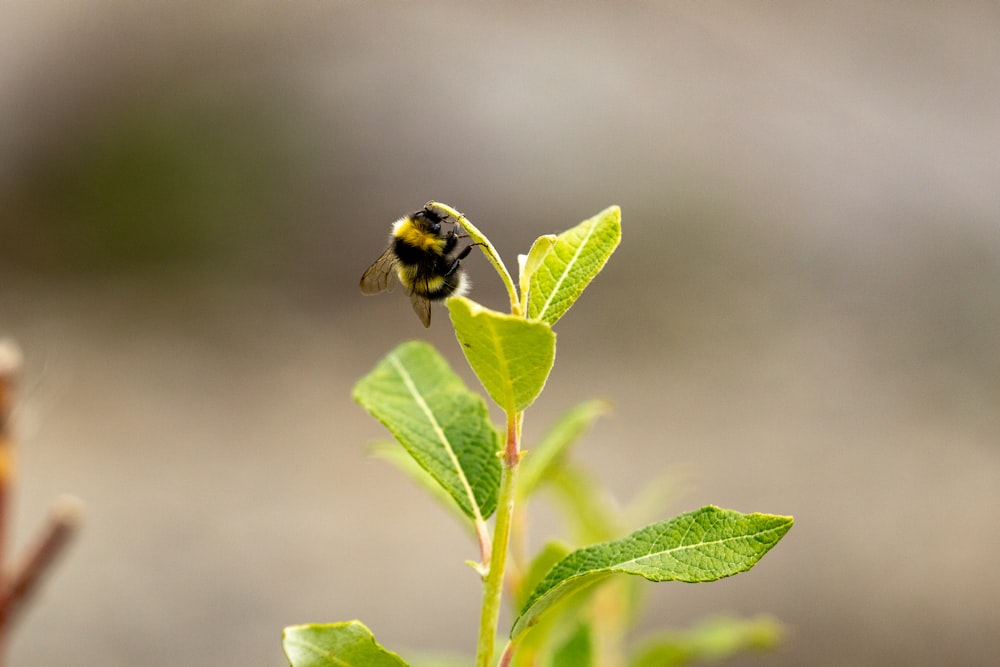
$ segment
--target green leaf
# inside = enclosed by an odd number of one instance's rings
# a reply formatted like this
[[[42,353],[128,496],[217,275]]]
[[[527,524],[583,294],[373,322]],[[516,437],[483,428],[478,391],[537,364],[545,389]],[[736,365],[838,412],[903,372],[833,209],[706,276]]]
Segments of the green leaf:
[[[527,602],[529,595],[553,566],[571,552],[570,546],[560,541],[549,540],[532,560],[518,585],[515,602],[518,607],[522,606]]]
[[[762,615],[747,619],[720,617],[707,619],[689,630],[662,632],[643,640],[630,663],[631,667],[674,667],[711,661],[717,662],[750,650],[767,650],[775,648],[781,640],[783,632],[781,624],[770,616]]]
[[[623,523],[620,508],[616,499],[606,487],[596,479],[590,471],[578,465],[568,464],[555,471],[551,478],[550,488],[561,510],[573,540],[577,544],[584,544],[608,540],[619,537],[630,527]]]
[[[557,241],[557,236],[550,234],[537,238],[527,255],[518,255],[519,277],[519,284],[521,291],[521,305],[522,311],[526,312],[530,289],[530,279]]]
[[[548,324],[490,310],[465,297],[455,297],[447,300],[456,336],[471,367],[493,400],[508,413],[523,411],[533,402],[542,389],[554,362],[556,337]]]
[[[586,623],[580,623],[569,637],[556,649],[551,663],[552,667],[587,667],[593,664],[593,649],[590,624]]]
[[[501,465],[497,455],[500,448],[500,437],[489,419],[487,407],[482,397],[470,391],[433,347],[421,341],[411,341],[400,345],[386,356],[373,370],[355,385],[353,396],[371,415],[384,424],[405,449],[454,499],[465,515],[478,522],[491,515],[496,508]]]
[[[579,404],[564,414],[549,430],[538,445],[528,450],[520,465],[518,488],[519,497],[523,499],[529,497],[541,484],[552,476],[562,463],[569,449],[586,431],[598,417],[608,413],[611,405],[605,400],[592,400]]]
[[[515,638],[536,622],[539,616],[560,599],[615,573],[635,574],[652,581],[679,581],[691,583],[712,581],[748,570],[788,532],[794,518],[761,514],[746,514],[708,506],[700,509],[642,529],[624,538],[580,549],[570,554],[556,565],[536,588],[521,610],[511,630],[510,638]]]
[[[513,663],[518,667],[524,667],[538,665],[551,665],[553,650],[573,632],[581,621],[587,617],[586,608],[593,601],[589,595],[581,594],[562,598],[532,627],[532,631],[520,638]],[[552,540],[547,542],[538,554],[534,557],[517,586],[514,603],[516,609],[528,600],[530,594],[551,568],[571,552],[571,547],[563,542]]]
[[[525,273],[529,273],[526,317],[554,324],[572,305],[592,279],[599,273],[621,240],[621,213],[619,207],[613,206],[559,235],[545,254],[533,260],[530,254],[525,263]]]
[[[290,626],[284,629],[282,642],[285,653],[292,667],[406,667],[406,663],[396,654],[381,647],[375,640],[369,629],[356,619],[352,621],[329,624],[313,624]]]

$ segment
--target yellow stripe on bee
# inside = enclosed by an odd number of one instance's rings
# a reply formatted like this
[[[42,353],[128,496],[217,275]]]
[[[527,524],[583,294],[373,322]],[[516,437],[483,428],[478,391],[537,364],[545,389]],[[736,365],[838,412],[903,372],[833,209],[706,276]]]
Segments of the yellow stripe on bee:
[[[426,287],[429,292],[434,292],[438,290],[445,282],[445,277],[436,275],[430,277],[426,282]]]
[[[407,218],[403,218],[396,223],[393,235],[408,245],[432,252],[441,253],[445,247],[446,239],[436,234],[430,233],[421,229],[413,223],[411,219]]]
[[[445,282],[445,277],[438,275],[422,275],[419,267],[397,264],[397,272],[400,282],[405,286],[418,294],[424,295],[438,290]]]

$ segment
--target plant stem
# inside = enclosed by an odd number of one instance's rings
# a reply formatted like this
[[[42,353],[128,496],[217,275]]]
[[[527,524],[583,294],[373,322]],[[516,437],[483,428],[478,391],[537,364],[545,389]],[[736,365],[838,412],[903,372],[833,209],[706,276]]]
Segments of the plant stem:
[[[513,657],[515,649],[519,640],[509,640],[505,647],[497,667],[508,667]]]
[[[491,539],[488,525],[485,520],[480,517],[475,520],[475,530],[480,550],[480,563],[479,567],[481,572],[487,572],[490,563],[491,553]]]
[[[520,454],[519,448],[520,436],[521,413],[512,412],[507,415],[507,439],[504,453],[492,553],[487,574],[485,578],[477,652],[476,667],[489,667],[495,652],[495,643],[503,593],[503,587],[512,518],[514,513]]]
[[[522,315],[520,301],[512,277],[492,244],[465,216],[447,204],[432,201],[427,203],[425,207],[436,209],[445,213],[456,220],[465,230],[475,243],[479,244],[486,256],[493,265],[499,275],[507,290],[511,305],[511,314]]]
[[[507,413],[507,438],[502,460],[502,470],[492,547],[488,561],[485,550],[488,543],[479,530],[480,547],[483,552],[483,565],[486,569],[477,652],[476,667],[489,667],[493,659],[503,593],[512,522],[514,518],[518,474],[520,458],[520,438],[523,413],[512,411]],[[480,247],[499,275],[508,293],[512,315],[523,317],[523,312],[517,290],[510,274],[492,243],[462,214],[447,204],[431,201],[426,204],[426,208],[437,209],[457,221],[476,245]],[[513,647],[509,644],[504,653],[503,664],[508,664],[513,654]]]
[[[65,495],[56,499],[50,509],[49,516],[39,535],[5,582],[6,594],[4,621],[8,629],[19,616],[26,603],[37,590],[40,581],[63,551],[78,530],[83,510],[83,503],[73,496]]]
[[[18,565],[12,568],[7,564],[5,536],[10,518],[9,497],[14,475],[13,440],[10,424],[16,396],[16,392],[22,369],[22,356],[19,348],[11,341],[0,339],[0,567],[4,571],[0,575],[0,665],[5,663],[7,638],[13,623],[37,588],[39,583],[76,531],[82,510],[82,504],[74,498],[67,496],[59,498],[54,504],[48,521],[39,537]]]

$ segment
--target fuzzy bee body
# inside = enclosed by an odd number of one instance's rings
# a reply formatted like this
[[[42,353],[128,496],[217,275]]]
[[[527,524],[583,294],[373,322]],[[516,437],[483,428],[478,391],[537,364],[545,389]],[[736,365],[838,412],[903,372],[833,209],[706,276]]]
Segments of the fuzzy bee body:
[[[393,288],[397,279],[407,291],[414,310],[425,327],[429,327],[431,318],[431,302],[464,294],[470,285],[459,263],[471,252],[471,245],[460,250],[456,248],[459,237],[454,227],[446,233],[441,230],[446,219],[430,208],[425,208],[411,215],[402,217],[394,223],[388,248],[365,272],[360,281],[361,291],[367,295],[377,294]]]

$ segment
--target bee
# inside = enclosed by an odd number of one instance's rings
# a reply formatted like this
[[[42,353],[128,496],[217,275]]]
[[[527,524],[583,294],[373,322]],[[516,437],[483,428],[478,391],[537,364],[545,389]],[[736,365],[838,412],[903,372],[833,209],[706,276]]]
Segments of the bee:
[[[388,248],[363,274],[360,283],[361,292],[371,296],[395,287],[392,273],[408,292],[413,309],[425,327],[429,327],[431,319],[431,302],[466,293],[469,288],[469,282],[460,265],[461,260],[467,257],[475,243],[457,250],[458,239],[466,236],[457,234],[458,224],[446,232],[442,232],[442,224],[446,224],[446,218],[428,206],[421,210],[397,220],[393,225]]]

